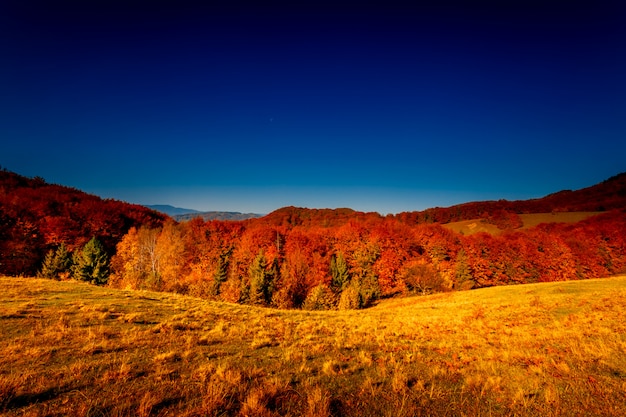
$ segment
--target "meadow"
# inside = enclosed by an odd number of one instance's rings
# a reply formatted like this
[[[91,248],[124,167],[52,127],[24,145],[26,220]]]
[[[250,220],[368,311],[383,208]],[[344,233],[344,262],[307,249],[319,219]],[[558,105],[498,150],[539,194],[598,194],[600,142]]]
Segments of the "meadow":
[[[319,311],[281,310],[210,301],[176,294],[112,289],[71,281],[0,277],[0,414],[7,416],[366,416],[478,416],[482,415],[541,416],[623,416],[626,409],[626,320],[622,317],[626,300],[626,276],[601,279],[508,286],[379,301],[373,308],[351,311]]]
[[[540,213],[520,214],[519,217],[523,225],[519,230],[529,229],[543,223],[575,223],[596,215],[601,214],[601,212],[553,212],[549,213]],[[483,219],[473,219],[447,223],[442,225],[443,227],[458,233],[469,235],[480,232],[485,232],[494,235],[498,235],[506,232],[495,225],[487,222]]]

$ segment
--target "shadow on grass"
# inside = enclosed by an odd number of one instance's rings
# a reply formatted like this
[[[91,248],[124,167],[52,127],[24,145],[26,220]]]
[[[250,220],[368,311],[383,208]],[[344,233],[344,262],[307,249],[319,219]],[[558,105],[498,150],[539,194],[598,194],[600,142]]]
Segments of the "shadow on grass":
[[[4,407],[0,407],[6,410],[18,409],[21,408],[26,407],[32,404],[45,402],[54,399],[67,392],[67,390],[61,390],[57,388],[50,388],[37,393],[28,393],[15,395],[5,399],[0,403],[4,403]]]

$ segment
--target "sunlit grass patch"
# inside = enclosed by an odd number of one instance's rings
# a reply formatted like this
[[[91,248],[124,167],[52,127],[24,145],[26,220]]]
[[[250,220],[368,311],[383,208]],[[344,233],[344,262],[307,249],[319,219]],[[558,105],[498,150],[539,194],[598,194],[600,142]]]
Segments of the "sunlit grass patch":
[[[118,291],[77,283],[0,277],[0,414],[13,415],[285,415],[289,416],[542,415],[596,415],[621,416],[626,404],[626,325],[621,314],[626,303],[626,277],[609,279],[504,287],[420,297],[386,300],[367,310],[330,312],[286,311],[210,302],[196,298],[144,292]]]

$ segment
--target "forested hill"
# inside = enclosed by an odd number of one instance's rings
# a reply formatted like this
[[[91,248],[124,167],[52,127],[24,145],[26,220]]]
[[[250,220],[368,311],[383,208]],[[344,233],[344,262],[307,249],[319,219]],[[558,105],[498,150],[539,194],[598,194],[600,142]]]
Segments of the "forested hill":
[[[395,217],[403,222],[411,224],[422,223],[444,223],[482,218],[489,219],[501,219],[504,212],[514,214],[547,213],[554,212],[595,212],[626,208],[626,172],[612,177],[598,184],[575,191],[569,190],[560,191],[541,198],[515,201],[500,200],[494,201],[471,202],[444,208],[432,208],[422,211],[398,213]]]
[[[93,237],[100,240],[109,254],[113,254],[117,242],[134,226],[159,227],[168,216],[141,206],[102,198],[65,186],[50,184],[40,177],[28,178],[6,170],[0,170],[0,273],[12,275],[32,275],[36,273],[46,252],[62,243],[72,250],[83,245]]]
[[[327,209],[313,209],[290,206],[278,209],[259,219],[251,220],[255,223],[279,226],[298,226],[309,227],[313,226],[330,227],[335,227],[340,226],[352,220],[359,221],[367,219],[378,220],[382,218],[380,214],[373,212],[366,213],[353,210],[349,208]]]
[[[440,223],[442,224],[465,220],[484,219],[495,224],[504,229],[516,229],[515,214],[523,214],[560,212],[598,212],[626,208],[626,173],[622,173],[593,186],[574,191],[568,190],[560,191],[538,199],[511,201],[504,200],[471,202],[444,208],[436,207],[420,211],[406,212],[387,216],[408,224]],[[384,217],[374,212],[360,212],[349,208],[327,209],[310,209],[289,206],[281,208],[255,221],[275,226],[313,226],[330,227],[339,226],[353,220],[361,221],[368,220],[376,221]]]

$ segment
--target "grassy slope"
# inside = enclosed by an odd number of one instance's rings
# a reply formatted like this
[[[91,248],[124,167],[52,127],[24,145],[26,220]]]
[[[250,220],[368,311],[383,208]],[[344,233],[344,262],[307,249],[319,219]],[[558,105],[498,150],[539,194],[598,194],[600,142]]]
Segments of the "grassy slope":
[[[557,212],[553,213],[543,213],[523,214],[519,215],[523,223],[522,229],[528,229],[542,223],[554,223],[558,222],[567,223],[574,223],[585,219],[594,215],[600,214],[602,212]],[[499,229],[495,225],[486,223],[484,220],[478,219],[453,222],[442,225],[453,231],[467,235],[479,232],[485,232],[496,235],[504,231]]]
[[[284,311],[212,302],[170,294],[112,290],[79,283],[0,277],[0,413],[7,415],[73,415],[77,416],[122,415],[283,415],[402,416],[425,415],[622,415],[626,407],[626,323],[622,318],[626,299],[626,276],[607,279],[501,287],[424,297],[387,300],[365,311],[329,312]]]

